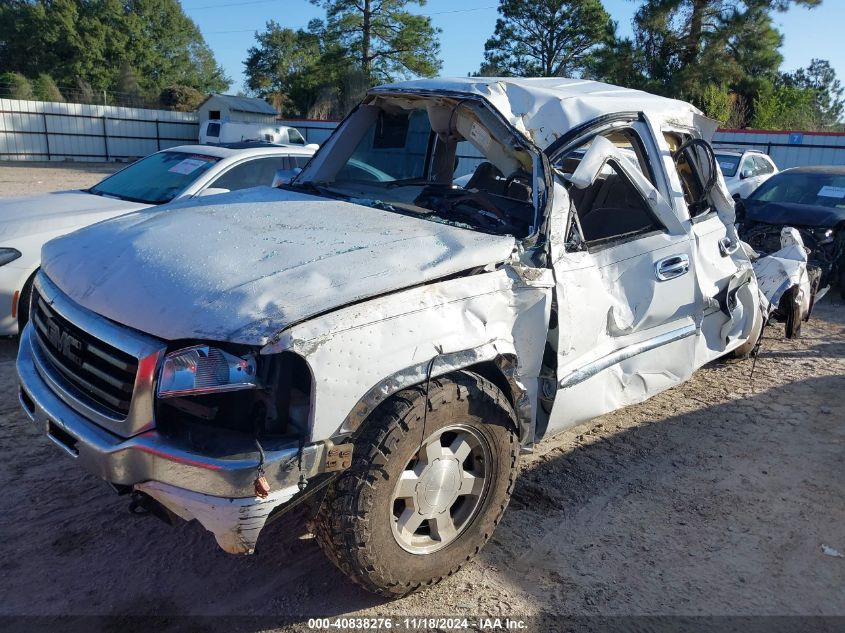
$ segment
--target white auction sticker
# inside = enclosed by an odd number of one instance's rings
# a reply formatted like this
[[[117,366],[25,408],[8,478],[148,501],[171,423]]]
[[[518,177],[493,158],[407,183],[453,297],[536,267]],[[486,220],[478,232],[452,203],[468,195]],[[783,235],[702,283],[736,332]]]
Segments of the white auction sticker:
[[[169,172],[186,175],[189,175],[207,164],[207,161],[198,160],[189,158],[183,160],[168,170]]]
[[[828,186],[824,186],[818,193],[818,197],[836,198],[841,199],[845,199],[845,187]]]

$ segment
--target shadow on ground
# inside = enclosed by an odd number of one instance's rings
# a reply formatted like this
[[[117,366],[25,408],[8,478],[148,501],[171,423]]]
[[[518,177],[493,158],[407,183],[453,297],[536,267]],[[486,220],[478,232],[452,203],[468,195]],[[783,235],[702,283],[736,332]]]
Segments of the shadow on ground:
[[[845,451],[845,375],[806,379],[743,398],[593,437],[588,426],[573,446],[543,446],[519,481],[504,520],[473,569],[529,597],[538,610],[571,615],[653,613],[845,614],[845,564],[821,553],[821,544],[843,547]],[[491,612],[483,587],[468,588],[460,575],[420,595],[389,604],[352,584],[326,561],[313,540],[300,540],[302,521],[286,520],[267,527],[254,557],[232,557],[216,549],[212,537],[195,523],[170,528],[152,518],[129,515],[127,499],[116,497],[100,480],[83,473],[35,429],[13,405],[13,342],[0,343],[0,382],[9,396],[0,410],[0,490],[0,615],[27,614],[134,616],[240,616],[238,630],[264,630],[314,616],[342,615],[366,609],[400,611],[406,606],[416,613],[456,613],[456,602],[469,602],[475,613]],[[841,343],[817,343],[821,353],[841,354]]]

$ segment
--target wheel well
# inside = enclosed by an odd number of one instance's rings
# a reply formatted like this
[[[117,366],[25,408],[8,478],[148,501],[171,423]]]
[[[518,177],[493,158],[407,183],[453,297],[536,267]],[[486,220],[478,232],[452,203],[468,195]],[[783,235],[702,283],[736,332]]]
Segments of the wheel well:
[[[485,361],[461,369],[463,370],[475,373],[492,383],[499,388],[510,404],[516,411],[517,406],[513,392],[513,388],[499,366],[494,361]]]
[[[481,361],[466,365],[460,364],[442,373],[436,372],[436,377],[444,377],[459,371],[474,373],[496,386],[502,393],[515,412],[520,439],[524,443],[534,443],[533,416],[530,400],[516,377],[517,359],[511,356],[500,356],[492,360]],[[424,371],[428,363],[412,369],[406,375],[413,376],[413,380],[400,385],[402,373],[393,375],[372,388],[358,403],[345,419],[340,429],[340,435],[347,435],[356,433],[367,418],[389,398],[405,389],[425,387]]]
[[[24,302],[29,300],[34,283],[35,278],[40,268],[39,267],[29,276],[24,284],[18,297],[17,304],[15,308],[16,320],[20,326],[22,313],[26,315],[28,321],[29,316],[29,306],[24,304]]]

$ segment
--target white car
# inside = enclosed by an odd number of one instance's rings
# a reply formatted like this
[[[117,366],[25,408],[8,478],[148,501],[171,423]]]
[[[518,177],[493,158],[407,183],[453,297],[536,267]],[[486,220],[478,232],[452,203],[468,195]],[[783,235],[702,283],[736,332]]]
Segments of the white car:
[[[745,199],[768,179],[779,172],[778,167],[768,155],[759,151],[740,149],[719,148],[715,152],[716,158],[723,174],[730,193],[735,199]]]
[[[91,224],[130,212],[177,200],[223,193],[272,183],[279,170],[289,171],[304,167],[314,152],[312,148],[251,143],[224,147],[186,145],[160,151],[132,164],[89,189],[62,191],[27,197],[11,198],[0,201],[0,336],[16,335],[28,318],[29,297],[34,276],[40,265],[42,245],[52,239]]]

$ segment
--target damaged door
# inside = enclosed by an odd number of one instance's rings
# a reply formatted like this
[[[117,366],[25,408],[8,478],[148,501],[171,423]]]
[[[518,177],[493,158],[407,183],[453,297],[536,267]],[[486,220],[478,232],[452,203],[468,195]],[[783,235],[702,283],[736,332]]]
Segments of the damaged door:
[[[695,275],[702,313],[700,317],[702,335],[697,352],[696,366],[699,366],[721,356],[738,341],[747,339],[754,325],[757,297],[752,289],[753,273],[747,265],[735,230],[733,213],[726,212],[734,206],[726,191],[722,192],[718,180],[720,176],[711,150],[705,139],[698,137],[696,132],[673,126],[657,131],[666,147],[668,159],[665,163],[672,188],[676,193],[671,202],[680,218],[688,215],[691,226]]]
[[[643,121],[632,121],[602,130],[551,157],[562,178],[569,181],[570,221],[563,249],[552,256],[556,283],[556,318],[552,319],[551,345],[556,346],[557,388],[549,417],[548,431],[555,431],[638,401],[685,380],[692,373],[696,328],[696,297],[692,245],[689,233],[654,184],[657,149]]]

